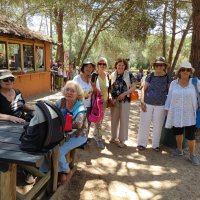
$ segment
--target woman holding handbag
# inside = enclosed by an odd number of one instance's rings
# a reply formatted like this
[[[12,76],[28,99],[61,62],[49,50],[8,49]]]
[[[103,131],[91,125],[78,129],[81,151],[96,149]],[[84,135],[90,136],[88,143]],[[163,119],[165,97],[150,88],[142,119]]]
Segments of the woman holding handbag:
[[[172,128],[173,132],[176,137],[177,147],[171,154],[173,157],[183,156],[182,142],[183,144],[183,134],[185,131],[185,136],[188,141],[189,153],[190,154],[189,158],[193,165],[200,165],[199,160],[195,153],[195,136],[196,126],[195,128],[196,120],[197,98],[197,96],[194,85],[193,85],[191,76],[194,72],[194,69],[188,61],[182,63],[179,68],[177,74],[178,78],[176,80],[172,81],[170,85],[169,92],[165,105],[165,109],[168,111],[167,118],[165,126],[167,128]],[[198,79],[196,87],[200,92],[200,82]]]
[[[129,121],[130,105],[130,93],[134,91],[135,89],[135,79],[128,69],[128,63],[126,59],[120,58],[115,62],[115,70],[111,75],[111,92],[112,98],[115,104],[115,106],[111,108],[111,131],[112,137],[110,141],[110,143],[115,143],[118,147],[122,148],[126,146],[125,142],[128,138],[128,125]]]
[[[95,82],[92,82],[94,88],[96,85],[96,81],[97,81],[100,88],[101,94],[101,96],[104,102],[103,107],[103,111],[105,114],[105,111],[107,103],[108,97],[109,79],[109,75],[107,71],[108,63],[106,58],[102,57],[98,59],[97,66],[97,74]],[[100,149],[104,149],[105,147],[105,146],[102,140],[102,125],[103,119],[99,122],[95,123],[94,137],[95,141],[96,139],[97,145]]]

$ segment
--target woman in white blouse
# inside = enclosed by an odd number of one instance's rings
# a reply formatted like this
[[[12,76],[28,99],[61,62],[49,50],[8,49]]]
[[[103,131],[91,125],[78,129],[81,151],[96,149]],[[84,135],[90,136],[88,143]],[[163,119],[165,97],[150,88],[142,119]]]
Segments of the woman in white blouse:
[[[176,135],[177,148],[172,152],[172,156],[174,157],[183,155],[182,142],[183,144],[183,134],[185,131],[185,136],[188,141],[188,144],[190,156],[189,158],[193,165],[199,165],[200,163],[195,153],[195,131],[196,117],[197,101],[197,97],[194,85],[192,84],[192,80],[190,77],[193,72],[194,74],[194,69],[188,61],[182,63],[179,68],[177,73],[178,77],[177,79],[171,82],[168,96],[166,101],[165,108],[168,112],[165,128],[172,128],[174,135]],[[200,83],[198,80],[197,86],[200,91]]]

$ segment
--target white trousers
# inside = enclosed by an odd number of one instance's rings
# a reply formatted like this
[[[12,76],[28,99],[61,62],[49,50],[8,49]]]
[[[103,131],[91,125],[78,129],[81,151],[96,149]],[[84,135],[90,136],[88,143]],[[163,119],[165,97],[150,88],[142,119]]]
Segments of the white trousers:
[[[138,133],[138,138],[137,145],[140,146],[140,145],[146,147],[148,143],[150,128],[151,121],[153,122],[152,141],[152,147],[154,148],[159,147],[160,140],[161,134],[162,129],[165,117],[165,113],[164,106],[158,106],[146,104],[147,108],[147,112],[145,112],[141,111],[140,117],[140,121]]]

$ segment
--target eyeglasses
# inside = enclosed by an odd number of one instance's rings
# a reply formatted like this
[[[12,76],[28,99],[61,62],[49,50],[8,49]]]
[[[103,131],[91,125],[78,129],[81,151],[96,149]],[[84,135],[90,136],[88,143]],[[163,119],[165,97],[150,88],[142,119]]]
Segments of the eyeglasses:
[[[67,88],[66,87],[65,92],[76,93],[76,91],[70,88]]]
[[[192,72],[192,69],[188,68],[181,68],[180,71],[183,72],[187,71],[188,72]]]
[[[10,77],[2,79],[4,83],[5,82],[10,82],[8,81],[13,82],[14,82],[15,78],[13,77]]]
[[[98,63],[99,66],[107,66],[107,64],[105,63]]]

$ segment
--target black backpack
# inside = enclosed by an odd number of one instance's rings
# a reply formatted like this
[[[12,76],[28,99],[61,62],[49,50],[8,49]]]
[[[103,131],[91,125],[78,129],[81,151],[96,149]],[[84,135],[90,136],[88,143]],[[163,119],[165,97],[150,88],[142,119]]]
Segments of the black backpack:
[[[58,108],[52,103],[48,101],[38,101],[35,106],[34,117],[33,117],[28,125],[24,126],[24,131],[21,136],[20,139],[21,143],[20,148],[25,151],[36,152],[43,152],[47,151],[54,146],[64,139],[64,124],[65,124],[63,115],[59,108]]]

